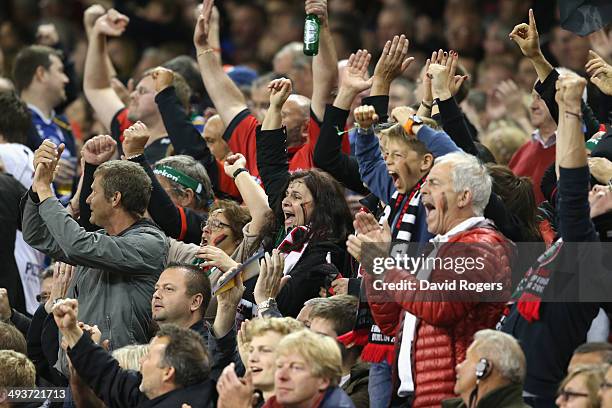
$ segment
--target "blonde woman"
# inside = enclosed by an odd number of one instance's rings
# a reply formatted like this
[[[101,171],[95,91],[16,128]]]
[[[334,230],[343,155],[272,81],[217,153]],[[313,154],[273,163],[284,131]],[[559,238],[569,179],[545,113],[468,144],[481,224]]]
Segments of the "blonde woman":
[[[587,365],[579,365],[569,372],[566,377],[562,382],[559,388],[558,396],[555,402],[560,408],[599,408],[601,403],[598,394],[602,382],[606,371],[603,366]]]

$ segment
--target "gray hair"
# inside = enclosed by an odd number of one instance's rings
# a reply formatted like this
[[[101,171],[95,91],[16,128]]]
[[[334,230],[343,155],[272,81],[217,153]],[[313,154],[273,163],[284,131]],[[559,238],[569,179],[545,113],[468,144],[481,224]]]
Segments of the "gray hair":
[[[158,161],[155,166],[160,165],[171,167],[183,173],[201,183],[203,188],[201,193],[198,195],[194,190],[195,209],[202,210],[209,208],[209,202],[213,195],[211,182],[206,170],[203,165],[190,156],[186,155],[175,155],[166,157]],[[184,194],[187,188],[170,179],[166,179],[175,190],[179,192],[179,194]]]
[[[135,345],[127,345],[113,351],[112,356],[118,361],[121,368],[127,370],[140,371],[140,362],[141,358],[145,356],[148,352],[149,348],[149,344],[139,344]]]
[[[472,204],[475,216],[483,216],[485,208],[489,201],[492,189],[492,180],[486,168],[475,156],[462,152],[453,152],[440,157],[436,158],[434,164],[452,163],[451,178],[454,192],[459,193],[465,191],[470,191],[472,195]]]
[[[515,384],[522,384],[525,378],[526,372],[526,358],[517,340],[513,337],[505,333],[499,331],[488,329],[478,331],[474,335],[474,340],[472,344],[477,355],[481,358],[486,358],[495,367],[502,377]]]
[[[315,306],[317,305],[326,303],[328,300],[327,298],[319,297],[315,298],[312,298],[306,301],[305,300],[304,306]]]
[[[295,42],[295,41],[287,44],[282,47],[274,56],[274,60],[278,59],[285,55],[291,55],[292,67],[299,68],[305,65],[310,65],[313,57],[307,56],[303,53],[303,46],[302,42]]]

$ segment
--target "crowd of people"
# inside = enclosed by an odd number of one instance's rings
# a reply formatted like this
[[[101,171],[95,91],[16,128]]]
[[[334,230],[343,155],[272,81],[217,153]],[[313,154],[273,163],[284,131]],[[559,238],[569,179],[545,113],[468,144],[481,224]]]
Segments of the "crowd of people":
[[[213,1],[7,1],[0,8],[0,266],[0,406],[65,407],[381,408],[396,407],[558,407],[612,408],[612,349],[610,328],[612,283],[607,241],[612,241],[612,22],[584,38],[557,25],[559,9],[547,2],[487,1],[438,0],[420,5],[398,0]],[[304,16],[316,17],[318,53],[304,55]],[[27,400],[15,389],[60,389],[63,393]]]

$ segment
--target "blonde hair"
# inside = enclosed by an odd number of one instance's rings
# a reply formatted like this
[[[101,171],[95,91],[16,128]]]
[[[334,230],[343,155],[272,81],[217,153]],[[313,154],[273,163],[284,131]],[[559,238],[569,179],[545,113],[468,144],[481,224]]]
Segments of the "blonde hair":
[[[35,387],[36,371],[34,365],[24,354],[11,350],[0,350],[0,387]]]
[[[571,380],[580,375],[585,375],[585,382],[587,389],[589,404],[591,408],[600,408],[600,402],[598,392],[603,381],[608,367],[607,365],[577,365],[570,371],[561,383],[559,387],[559,391],[562,391]]]
[[[247,327],[246,337],[249,342],[255,337],[260,336],[269,331],[272,331],[285,336],[291,333],[304,329],[304,325],[296,319],[289,317],[284,317],[280,318],[262,318],[253,320]]]
[[[432,153],[427,149],[424,143],[414,137],[409,136],[401,124],[398,123],[386,128],[379,131],[380,137],[381,140],[385,139],[385,146],[389,141],[393,141],[400,142],[408,146],[412,150],[413,150],[421,156]]]
[[[149,344],[140,344],[138,345],[129,345],[125,346],[113,351],[112,355],[119,363],[120,367],[124,369],[131,370],[140,371],[140,361],[148,352]]]
[[[528,135],[521,129],[515,126],[506,124],[495,128],[489,127],[489,130],[481,137],[481,143],[489,149],[495,158],[497,164],[507,165],[516,151],[528,140]]]
[[[330,337],[318,334],[306,329],[289,334],[280,341],[276,351],[277,357],[282,355],[286,356],[297,353],[310,365],[311,373],[316,377],[330,380],[330,386],[338,386],[342,373],[342,358],[340,349],[336,341]]]

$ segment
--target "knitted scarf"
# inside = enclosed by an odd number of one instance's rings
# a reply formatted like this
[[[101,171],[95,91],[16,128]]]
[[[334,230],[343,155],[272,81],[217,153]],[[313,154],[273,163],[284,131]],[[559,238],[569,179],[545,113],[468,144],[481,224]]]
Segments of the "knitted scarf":
[[[410,242],[414,232],[415,228],[416,217],[421,198],[421,187],[424,183],[425,177],[423,177],[413,188],[409,194],[401,194],[397,190],[393,193],[391,202],[385,208],[379,223],[389,222],[392,234],[392,241],[399,241]],[[362,352],[361,357],[363,361],[378,363],[386,359],[392,365],[394,357],[395,349],[394,345],[395,341],[395,337],[385,336],[376,324],[372,324],[369,328],[368,341]]]
[[[530,323],[540,319],[539,309],[541,304],[541,300],[544,292],[551,279],[551,271],[550,264],[557,258],[563,245],[563,240],[560,238],[542,254],[530,268],[519,283],[511,299],[518,301],[517,308],[521,316]]]

